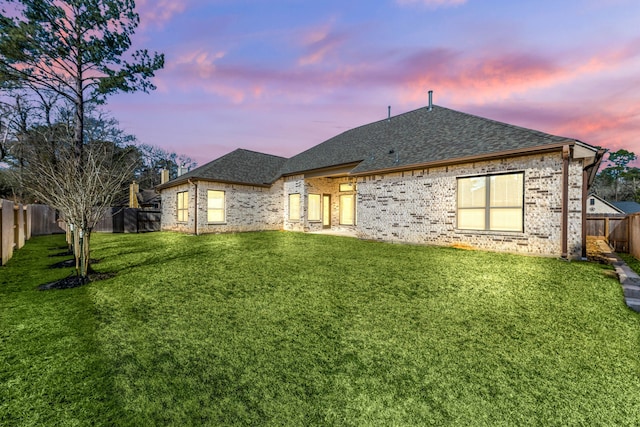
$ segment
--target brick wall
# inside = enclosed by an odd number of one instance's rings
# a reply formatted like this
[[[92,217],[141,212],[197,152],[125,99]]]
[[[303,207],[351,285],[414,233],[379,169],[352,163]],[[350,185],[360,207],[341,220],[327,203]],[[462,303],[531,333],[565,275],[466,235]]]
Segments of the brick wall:
[[[344,177],[338,178],[309,178],[305,180],[303,175],[286,177],[284,184],[285,215],[284,222],[284,229],[290,231],[319,231],[323,229],[323,225],[322,221],[308,221],[308,194],[330,195],[331,231],[344,231],[355,232],[357,226],[341,225],[339,219],[339,196],[342,194],[353,194],[353,192],[339,192],[339,185],[343,183],[356,182],[353,178]],[[289,194],[299,193],[301,201],[301,217],[299,221],[290,221],[288,216],[289,210]]]
[[[458,245],[490,250],[547,255],[561,255],[562,159],[559,153],[473,163],[366,177],[358,179],[358,224],[357,229],[359,237],[369,239],[443,245]],[[460,177],[505,172],[524,172],[524,232],[503,232],[456,230],[456,178]],[[570,163],[569,214],[569,235],[568,248],[571,256],[578,257],[581,252],[581,227],[582,164],[578,160]]]
[[[379,240],[442,245],[457,245],[489,250],[557,256],[561,254],[562,192],[562,159],[560,153],[553,153],[416,170],[357,178],[357,226],[343,226],[339,225],[339,200],[341,183],[353,182],[353,178],[307,178],[301,175],[283,178],[269,188],[206,182],[198,182],[198,233],[265,230],[318,231],[323,227],[322,221],[308,222],[308,194],[331,195],[331,227],[333,231],[355,231],[360,238]],[[524,232],[505,232],[460,230],[456,228],[457,178],[505,172],[524,172]],[[194,219],[195,185],[182,184],[162,191],[162,229],[194,233],[195,229]],[[568,252],[571,257],[580,257],[582,248],[582,161],[571,161],[569,167],[569,207]],[[222,224],[207,224],[207,189],[226,191],[226,222]],[[179,191],[189,191],[189,215],[186,222],[178,223],[176,212],[177,195]],[[300,221],[289,220],[289,194],[300,194]]]
[[[243,185],[201,181],[197,181],[198,195],[198,208],[197,213],[198,233],[233,232],[268,230],[281,230],[284,214],[282,179],[267,188]],[[161,190],[162,204],[162,220],[161,229],[193,233],[195,232],[195,214],[196,186],[192,184],[182,184],[181,185]],[[207,190],[219,190],[225,192],[225,222],[221,224],[210,224],[207,220]],[[186,222],[177,222],[177,193],[183,191],[189,191],[188,202],[188,217]]]

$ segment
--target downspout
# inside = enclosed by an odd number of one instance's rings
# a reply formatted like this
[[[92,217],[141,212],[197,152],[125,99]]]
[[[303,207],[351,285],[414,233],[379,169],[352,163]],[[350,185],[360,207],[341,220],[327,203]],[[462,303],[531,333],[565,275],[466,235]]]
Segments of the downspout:
[[[599,149],[594,157],[594,161],[583,168],[582,198],[582,256],[583,260],[587,260],[587,200],[589,187],[595,177],[594,172],[596,172],[606,151],[602,149]]]
[[[569,188],[569,165],[570,149],[569,145],[564,145],[562,152],[563,165],[562,166],[562,207],[561,214],[562,218],[561,231],[561,242],[562,252],[561,257],[564,259],[568,259],[568,209],[569,194],[568,196]]]
[[[197,182],[192,182],[189,178],[188,182],[190,185],[194,185],[194,235],[198,236],[198,187]]]
[[[582,260],[587,260],[587,224],[586,220],[587,210],[588,184],[588,175],[587,168],[583,168],[582,191],[582,205],[581,209],[582,213],[582,218],[581,223],[582,227],[582,249],[581,254]]]

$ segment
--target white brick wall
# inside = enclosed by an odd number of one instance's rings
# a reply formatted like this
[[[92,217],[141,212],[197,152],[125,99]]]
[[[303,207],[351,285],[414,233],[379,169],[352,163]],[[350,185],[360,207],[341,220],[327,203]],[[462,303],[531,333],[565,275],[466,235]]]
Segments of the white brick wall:
[[[361,238],[391,241],[445,245],[457,245],[490,250],[549,255],[561,255],[562,161],[560,153],[474,163],[373,176],[359,179],[358,188],[358,234]],[[503,232],[456,230],[456,177],[479,175],[509,171],[524,171],[524,232]],[[574,161],[570,165],[569,212],[569,237],[568,248],[571,256],[578,257],[581,253],[581,219],[582,169],[581,162]]]
[[[266,230],[317,231],[322,229],[322,222],[308,222],[307,217],[308,194],[331,195],[331,220],[332,230],[352,231],[364,239],[440,245],[455,245],[489,250],[557,256],[561,255],[562,161],[561,153],[535,155],[363,177],[357,178],[357,226],[339,226],[339,195],[339,183],[354,182],[353,178],[305,178],[301,175],[279,179],[271,188],[204,182],[198,182],[198,233]],[[456,229],[456,189],[458,177],[510,172],[524,172],[524,232],[473,231]],[[162,190],[162,229],[194,233],[194,216],[195,186],[186,184]],[[571,160],[569,170],[569,230],[568,249],[570,257],[580,257],[582,248],[582,162]],[[207,224],[207,189],[226,191],[226,224]],[[176,222],[176,192],[189,190],[189,217],[186,223]],[[289,194],[300,193],[300,221],[289,221]]]
[[[284,210],[282,180],[278,180],[270,188],[202,181],[197,181],[199,206],[197,211],[198,227],[198,233],[235,232],[269,230],[281,230],[283,226]],[[182,185],[162,190],[162,230],[170,230],[194,233],[195,229],[194,219],[195,185]],[[219,190],[225,192],[225,223],[219,224],[210,224],[207,220],[207,190]],[[178,223],[176,210],[177,192],[189,190],[189,216],[187,223]]]

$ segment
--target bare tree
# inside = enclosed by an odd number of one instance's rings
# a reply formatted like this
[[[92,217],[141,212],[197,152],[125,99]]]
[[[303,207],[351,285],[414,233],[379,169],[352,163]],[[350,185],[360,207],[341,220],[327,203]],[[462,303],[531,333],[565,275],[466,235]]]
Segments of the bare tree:
[[[41,201],[59,210],[73,232],[73,244],[78,276],[83,282],[87,282],[90,269],[90,243],[91,233],[96,224],[105,214],[107,208],[111,206],[125,183],[129,181],[132,175],[135,163],[132,147],[119,148],[116,144],[100,141],[84,145],[82,161],[75,154],[75,145],[71,137],[64,141],[58,141],[53,152],[47,149],[55,145],[45,143],[39,147],[32,145],[35,149],[28,154],[29,164],[22,175],[22,183]],[[78,161],[84,162],[81,168]]]

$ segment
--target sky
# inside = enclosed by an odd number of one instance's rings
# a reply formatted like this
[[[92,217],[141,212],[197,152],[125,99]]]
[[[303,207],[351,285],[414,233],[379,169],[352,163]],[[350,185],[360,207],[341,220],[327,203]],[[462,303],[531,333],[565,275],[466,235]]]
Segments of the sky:
[[[136,9],[142,19],[133,40],[134,48],[165,53],[165,67],[152,79],[157,89],[149,93],[118,94],[109,98],[107,107],[125,130],[142,142],[192,157],[200,165],[239,148],[290,157],[349,129],[386,118],[390,105],[392,116],[428,105],[428,90],[433,90],[433,104],[577,140],[614,151],[623,148],[640,155],[640,2],[636,0],[305,0],[136,0]]]

